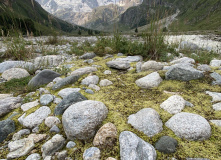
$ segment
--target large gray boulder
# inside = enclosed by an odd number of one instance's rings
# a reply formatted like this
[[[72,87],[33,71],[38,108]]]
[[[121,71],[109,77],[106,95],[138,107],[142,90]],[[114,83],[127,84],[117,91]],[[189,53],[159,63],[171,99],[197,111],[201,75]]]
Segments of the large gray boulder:
[[[3,72],[2,77],[8,81],[12,79],[19,79],[30,76],[30,75],[27,71],[27,70],[20,68],[13,68],[9,69]]]
[[[146,89],[150,89],[156,87],[158,87],[163,80],[162,79],[158,73],[157,72],[153,72],[155,73],[152,73],[144,77],[137,80],[136,79],[136,83],[135,81],[136,85],[140,87],[141,88]]]
[[[121,133],[119,138],[120,144],[120,154],[121,160],[156,160],[157,155],[155,150],[153,146],[150,144],[146,142],[133,133],[129,131],[125,131]]]
[[[57,134],[54,136],[48,141],[44,144],[43,143],[41,150],[43,159],[44,158],[47,156],[50,156],[54,154],[56,152],[61,149],[65,146],[65,138],[62,137],[64,136]]]
[[[181,112],[184,108],[186,104],[186,101],[180,96],[178,95],[174,95],[170,97],[160,105],[161,108],[165,110],[171,114],[176,114]]]
[[[83,140],[86,140],[91,138],[95,135],[97,127],[101,124],[104,119],[106,118],[108,111],[107,107],[101,102],[89,100],[84,101],[80,102],[74,104],[67,109],[64,113],[62,117],[62,122],[64,130],[68,138],[69,139],[74,140],[75,138]]]
[[[8,135],[14,132],[15,132],[15,125],[14,121],[13,121],[9,119],[1,121],[0,122],[0,136],[1,134],[0,139],[0,143],[1,143],[6,139]]]
[[[178,137],[187,139],[188,140],[203,140],[208,139],[211,135],[211,128],[209,124],[206,119],[199,115],[190,113],[182,112],[175,115],[168,120],[165,125],[173,131]]]
[[[145,108],[139,111],[135,114],[129,116],[128,119],[128,123],[130,124],[136,129],[142,132],[148,136],[149,137],[151,137],[155,135],[156,134],[160,133],[163,129],[163,124],[158,113],[153,109],[151,108]]]
[[[79,76],[74,75],[70,75],[72,76],[69,76],[61,80],[55,84],[53,85],[52,90],[58,90],[67,85],[75,83],[77,80],[78,82]]]
[[[166,73],[166,75],[165,75],[167,80],[176,80],[187,81],[203,78],[204,76],[203,72],[195,69],[190,66],[186,66],[178,65],[180,66],[175,66],[169,69]]]
[[[20,107],[20,103],[22,102],[22,98],[18,97],[7,97],[3,99],[0,99],[0,117],[3,116],[8,113],[12,111],[12,110],[17,108]]]
[[[19,117],[18,121],[24,126],[28,128],[34,128],[41,124],[48,116],[51,112],[50,108],[45,106],[44,106],[42,107],[41,107],[33,113],[30,114],[26,117],[25,118],[26,113],[25,113],[20,117]]]
[[[54,114],[57,115],[62,115],[67,108],[72,105],[78,102],[83,101],[88,99],[81,94],[82,93],[77,92],[73,92],[67,96],[55,107]]]
[[[142,71],[156,71],[164,69],[163,68],[163,64],[159,62],[153,61],[149,61],[145,62],[143,65],[142,63],[141,70]]]
[[[97,56],[96,55],[95,53],[86,53],[84,54],[78,58],[82,59],[92,59]]]
[[[25,138],[23,139],[11,142],[8,145],[9,150],[10,148],[10,152],[7,156],[7,159],[13,159],[25,156],[26,155],[35,147],[34,140],[30,138]]]
[[[48,84],[48,83],[53,81],[56,77],[60,77],[61,75],[59,73],[46,69],[44,70],[39,73],[34,77],[32,78],[28,84],[28,86],[33,87],[40,87],[41,85]]]
[[[97,68],[93,67],[83,67],[85,68],[81,68],[76,70],[71,73],[71,75],[80,76],[85,75],[83,74],[88,74],[92,72],[96,72],[97,70]]]
[[[6,61],[1,63],[0,64],[0,73],[2,73],[7,70],[13,68],[22,68],[28,70],[33,70],[34,68],[34,64],[29,62],[21,61]]]
[[[126,70],[130,68],[131,67],[129,62],[125,61],[110,61],[106,63],[107,66],[114,69],[122,70]]]

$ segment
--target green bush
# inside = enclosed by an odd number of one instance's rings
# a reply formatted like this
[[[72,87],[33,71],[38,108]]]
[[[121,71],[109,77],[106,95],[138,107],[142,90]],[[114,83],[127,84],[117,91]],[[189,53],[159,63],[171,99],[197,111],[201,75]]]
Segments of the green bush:
[[[7,49],[5,53],[6,54],[2,56],[5,58],[9,58],[15,60],[24,60],[29,59],[33,56],[32,53],[32,49],[27,49],[26,46],[26,42],[23,38],[19,37],[19,38],[14,37],[13,39],[12,37],[10,44],[8,41],[7,45]]]

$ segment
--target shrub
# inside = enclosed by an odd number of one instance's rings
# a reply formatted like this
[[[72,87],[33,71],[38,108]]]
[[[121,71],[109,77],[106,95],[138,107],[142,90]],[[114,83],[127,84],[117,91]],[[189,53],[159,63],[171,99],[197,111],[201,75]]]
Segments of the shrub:
[[[27,49],[26,46],[26,41],[22,38],[18,37],[20,38],[18,38],[15,37],[11,39],[11,43],[8,42],[7,45],[7,49],[5,53],[6,54],[2,56],[5,58],[9,58],[15,60],[24,60],[29,59],[33,56],[32,51],[32,49]]]

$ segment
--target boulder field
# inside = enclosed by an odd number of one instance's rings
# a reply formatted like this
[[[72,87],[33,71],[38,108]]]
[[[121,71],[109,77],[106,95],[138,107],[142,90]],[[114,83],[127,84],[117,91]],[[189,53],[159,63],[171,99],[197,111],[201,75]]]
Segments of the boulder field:
[[[218,160],[221,156],[220,148],[221,144],[221,88],[220,83],[221,71],[217,68],[221,67],[221,60],[212,60],[210,65],[202,64],[196,64],[194,59],[186,57],[178,57],[170,62],[144,61],[141,56],[129,56],[119,55],[99,57],[94,53],[87,53],[82,56],[67,60],[63,57],[61,61],[56,55],[46,57],[52,64],[37,71],[32,77],[28,84],[31,89],[19,95],[13,94],[13,90],[9,93],[0,93],[0,159],[38,160],[42,159],[49,160],[57,159],[62,160],[152,160],[172,159],[176,160],[185,159],[204,160]],[[5,66],[1,70],[4,80],[0,85],[4,85],[13,78],[22,79],[30,76],[24,67],[19,67],[19,62],[2,62],[0,66]],[[57,68],[69,66],[70,70],[65,74],[59,72]],[[34,66],[39,61],[35,59]],[[25,61],[20,64],[26,65]],[[55,64],[55,60],[60,62]]]

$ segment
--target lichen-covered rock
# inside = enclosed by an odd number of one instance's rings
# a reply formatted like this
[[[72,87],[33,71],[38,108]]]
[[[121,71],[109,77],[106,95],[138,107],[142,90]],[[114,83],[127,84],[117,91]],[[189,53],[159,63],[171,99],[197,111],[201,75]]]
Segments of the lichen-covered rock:
[[[21,107],[21,108],[24,112],[30,109],[39,105],[39,104],[38,100],[35,101],[23,104]]]
[[[68,155],[67,151],[66,150],[56,153],[56,156],[58,160],[66,160],[66,158]]]
[[[100,160],[100,152],[99,148],[93,147],[89,148],[88,149],[84,151],[83,156],[83,160]]]
[[[97,126],[101,124],[104,119],[106,118],[108,111],[107,107],[101,102],[89,100],[84,101],[80,102],[74,104],[67,109],[64,113],[62,117],[62,122],[64,130],[68,138],[72,140],[76,138],[79,139],[84,140],[89,139],[94,136]]]
[[[145,108],[139,111],[135,114],[129,116],[128,119],[128,123],[130,124],[136,129],[142,132],[148,136],[149,137],[151,137],[155,135],[156,134],[160,133],[163,129],[163,124],[158,113],[153,109],[151,108]]]
[[[178,144],[177,140],[174,139],[168,136],[164,136],[162,137],[156,142],[155,147],[158,151],[168,154],[170,153],[174,153],[176,150],[176,148]]]
[[[177,65],[177,66],[172,67],[167,71],[165,75],[167,80],[176,80],[187,81],[203,78],[204,76],[203,72],[195,69],[196,68],[194,68],[190,66]]]
[[[210,74],[210,75],[214,80],[212,83],[212,85],[221,85],[221,75],[215,72],[213,73]]]
[[[22,98],[18,97],[7,97],[3,99],[0,99],[0,117],[3,116],[8,113],[12,111],[12,110],[17,108],[21,106]]]
[[[12,68],[3,72],[2,77],[8,81],[12,79],[19,79],[30,76],[30,75],[27,71],[27,70],[20,68]]]
[[[143,65],[142,63],[141,70],[142,71],[156,71],[164,69],[163,68],[163,67],[162,63],[154,61],[149,61],[145,62]]]
[[[136,65],[136,71],[137,73],[141,72],[141,68],[143,63],[142,62],[138,62]]]
[[[96,85],[92,84],[91,84],[87,87],[94,89],[95,91],[99,91],[100,89],[100,87]]]
[[[153,146],[150,144],[146,142],[133,133],[129,131],[125,131],[121,133],[119,138],[120,144],[120,154],[121,160],[156,160],[157,155],[155,150]]]
[[[62,135],[57,134],[54,136],[48,141],[44,144],[43,143],[41,150],[43,159],[44,158],[47,156],[51,156],[52,155],[59,150],[64,147],[65,143],[65,140]]]
[[[46,106],[50,104],[52,101],[53,103],[54,97],[54,96],[50,94],[44,94],[46,95],[42,95],[40,98],[40,104]]]
[[[117,160],[115,158],[109,157],[105,160]]]
[[[213,60],[210,62],[210,66],[213,67],[220,67],[221,65],[221,60]]]
[[[29,62],[21,61],[6,61],[1,63],[0,64],[0,73],[2,73],[7,70],[13,68],[21,68],[29,70],[33,70],[34,68],[34,64]]]
[[[51,112],[50,108],[46,106],[42,106],[44,107],[41,107],[33,113],[30,114],[26,117],[25,118],[26,113],[25,113],[20,117],[19,117],[18,121],[24,126],[28,128],[34,128],[39,125],[44,121],[44,119],[48,117],[48,116]]]
[[[62,90],[58,92],[58,95],[63,98],[64,98],[70,94],[70,93],[74,92],[78,92],[82,89],[78,88],[64,88],[66,89],[62,89]]]
[[[37,143],[47,138],[47,134],[30,134],[28,137],[28,139],[33,139],[35,144],[36,143]]]
[[[174,95],[170,97],[160,105],[161,108],[165,110],[171,114],[173,114],[180,113],[184,108],[186,104],[186,102],[181,96],[177,95]]]
[[[110,61],[106,63],[107,66],[114,69],[122,70],[126,70],[130,68],[131,67],[129,62],[123,61]]]
[[[125,61],[130,63],[133,62],[138,62],[143,60],[143,57],[141,56],[128,56],[124,58],[117,58],[116,61]]]
[[[40,154],[35,153],[30,155],[24,160],[41,160],[41,158]]]
[[[195,60],[191,58],[187,57],[181,57],[183,58],[176,59],[170,62],[172,64],[189,64],[187,63],[191,64],[195,64]]]
[[[62,123],[61,122],[59,119],[59,118],[52,116],[50,116],[46,118],[45,121],[45,125],[50,128],[54,126],[55,125]]]
[[[216,111],[221,111],[221,103],[217,103],[213,105],[213,109]]]
[[[82,93],[77,92],[73,92],[67,96],[55,107],[54,114],[57,115],[62,115],[67,108],[72,105],[78,102],[83,101],[88,99],[81,94]]]
[[[76,70],[71,73],[71,75],[76,76],[81,76],[85,74],[88,74],[92,72],[96,72],[97,70],[97,68],[93,67],[83,67],[85,68],[81,68]]]
[[[108,86],[113,84],[110,80],[106,79],[102,80],[101,80],[99,84],[101,87]]]
[[[211,70],[210,66],[205,64],[201,65],[200,64],[197,68],[198,70],[206,72],[210,72]]]
[[[99,77],[95,75],[91,76],[89,76],[82,80],[81,84],[84,85],[90,86],[88,85],[93,84],[95,85],[98,84],[99,80]]]
[[[206,91],[206,95],[207,94],[212,97],[212,102],[220,102],[221,100],[221,93],[215,92]]]
[[[1,121],[0,122],[0,136],[1,134],[0,139],[0,143],[2,143],[7,137],[7,136],[15,131],[15,125],[14,121],[13,121],[9,119]]]
[[[211,128],[209,124],[206,119],[199,115],[190,113],[182,112],[175,115],[168,120],[165,125],[173,131],[178,137],[187,139],[188,140],[203,140],[208,139],[211,135]]]
[[[7,159],[12,159],[21,157],[27,155],[35,146],[33,139],[30,139],[26,138],[24,139],[23,139],[11,142],[8,145],[9,150],[10,148],[10,152],[7,156]]]
[[[111,147],[113,146],[117,139],[117,129],[114,124],[110,123],[106,123],[108,124],[103,125],[98,131],[95,136],[93,141],[93,145],[100,148]]]
[[[34,77],[32,78],[28,84],[28,86],[33,87],[38,87],[45,84],[49,84],[48,83],[53,81],[56,77],[60,77],[61,75],[59,73],[46,69],[44,70],[39,73]]]
[[[78,82],[79,76],[75,75],[70,75],[72,76],[69,76],[65,78],[53,85],[52,90],[58,90],[67,85],[69,85],[75,83],[77,80]]]
[[[219,127],[221,127],[221,120],[211,120],[209,121]]]
[[[69,148],[74,148],[76,145],[76,143],[72,141],[69,141],[66,146],[66,148],[71,149]]]
[[[105,69],[104,74],[109,75],[112,73],[110,70],[106,70]]]
[[[157,72],[153,72],[155,73],[152,73],[144,77],[137,80],[135,81],[137,82],[135,82],[138,87],[139,85],[139,87],[144,89],[148,89],[156,87],[158,87],[161,82],[163,81],[159,74]]]
[[[21,139],[21,138],[23,135],[27,135],[30,134],[30,130],[28,129],[23,129],[21,130],[13,135],[13,136],[12,140],[15,141]]]
[[[64,62],[65,58],[64,56],[58,55],[46,55],[48,56],[38,57],[33,60],[33,61],[35,68],[40,69],[50,66],[49,67],[57,66],[61,63]]]
[[[84,54],[78,58],[82,59],[92,59],[97,56],[96,55],[95,53],[86,53]]]

